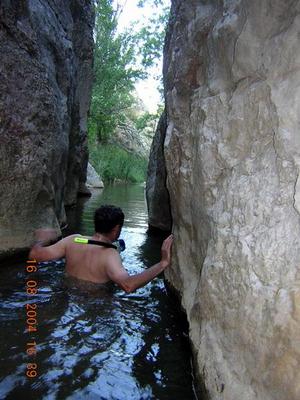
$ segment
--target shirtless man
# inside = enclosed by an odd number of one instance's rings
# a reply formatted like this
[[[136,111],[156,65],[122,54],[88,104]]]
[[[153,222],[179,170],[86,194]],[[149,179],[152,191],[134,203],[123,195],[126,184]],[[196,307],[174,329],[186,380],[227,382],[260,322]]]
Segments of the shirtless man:
[[[96,283],[105,283],[112,281],[119,285],[122,289],[128,293],[135,291],[136,289],[145,285],[157,276],[166,268],[170,265],[171,253],[171,248],[173,240],[172,234],[163,242],[161,249],[161,261],[140,273],[133,275],[129,275],[122,264],[120,256],[117,250],[113,248],[109,248],[93,244],[81,244],[74,241],[76,237],[83,237],[77,234],[69,236],[48,247],[47,244],[55,239],[57,235],[55,231],[51,229],[41,229],[36,231],[36,236],[38,241],[32,248],[29,254],[29,259],[34,259],[39,262],[65,257],[66,261],[66,273],[71,276],[84,280]],[[101,241],[110,244],[118,239],[124,222],[124,214],[120,208],[112,206],[102,206],[96,210],[94,215],[95,233],[91,239],[97,241]]]

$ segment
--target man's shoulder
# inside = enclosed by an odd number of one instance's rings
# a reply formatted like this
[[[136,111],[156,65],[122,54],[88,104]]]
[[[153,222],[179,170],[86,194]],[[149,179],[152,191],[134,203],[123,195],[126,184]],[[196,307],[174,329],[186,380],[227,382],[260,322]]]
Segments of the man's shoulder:
[[[73,243],[75,238],[78,237],[82,237],[82,235],[80,234],[72,234],[70,235],[69,235],[63,238],[62,240],[67,244]]]
[[[122,264],[121,258],[119,253],[116,249],[110,248],[106,248],[105,251],[105,257],[108,263],[108,265],[114,264],[118,265]]]
[[[81,237],[83,236],[80,234],[72,234],[67,236],[63,239],[66,239],[71,240],[78,236]]]

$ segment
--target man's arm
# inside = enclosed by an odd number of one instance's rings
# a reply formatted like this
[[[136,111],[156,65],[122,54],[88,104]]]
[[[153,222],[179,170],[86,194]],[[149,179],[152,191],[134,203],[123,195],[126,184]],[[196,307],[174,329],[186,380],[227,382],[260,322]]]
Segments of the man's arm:
[[[66,244],[69,240],[70,236],[63,239],[54,244],[49,246],[52,241],[57,238],[57,234],[55,230],[49,229],[41,229],[36,232],[36,236],[37,240],[31,249],[29,256],[30,259],[34,259],[39,262],[44,261],[61,258],[65,256]]]
[[[161,253],[162,257],[160,262],[156,264],[142,272],[134,275],[129,275],[125,269],[122,265],[121,260],[119,256],[116,252],[112,252],[108,260],[107,274],[111,280],[119,285],[122,289],[128,293],[135,291],[136,289],[145,285],[157,276],[166,268],[170,265],[171,252],[171,248],[173,240],[173,236],[171,235],[164,241],[161,249]]]

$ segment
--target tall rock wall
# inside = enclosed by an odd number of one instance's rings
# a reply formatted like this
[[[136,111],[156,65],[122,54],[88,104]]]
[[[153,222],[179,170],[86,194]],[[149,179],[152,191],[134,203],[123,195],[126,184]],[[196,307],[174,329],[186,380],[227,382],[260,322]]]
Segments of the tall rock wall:
[[[172,269],[168,273],[168,278],[182,294],[182,302],[187,312],[198,371],[204,381],[210,399],[243,400],[300,400],[300,132],[300,0],[233,0],[225,1],[173,0],[171,16],[165,49],[164,74],[167,117],[167,130],[165,142],[165,154],[175,238]]]
[[[92,73],[93,39],[92,35],[94,19],[92,0],[38,0],[3,0],[0,5],[0,239],[0,255],[7,255],[29,245],[32,239],[32,233],[35,228],[43,226],[54,227],[59,231],[59,225],[65,221],[64,205],[75,203],[80,184],[85,182],[88,156],[86,138],[86,123],[90,97]]]

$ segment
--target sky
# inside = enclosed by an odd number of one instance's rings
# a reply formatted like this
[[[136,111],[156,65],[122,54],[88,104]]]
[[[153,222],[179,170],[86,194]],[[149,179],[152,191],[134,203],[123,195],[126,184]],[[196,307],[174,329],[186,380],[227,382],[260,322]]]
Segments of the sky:
[[[158,83],[154,78],[155,75],[162,74],[162,59],[158,62],[158,66],[153,68],[150,71],[150,76],[147,80],[139,81],[136,85],[136,90],[139,97],[141,98],[149,112],[155,113],[157,109],[158,104],[162,102],[160,95],[157,88],[158,87]],[[137,7],[138,0],[115,0],[115,3],[119,4],[123,7],[123,11],[120,17],[118,30],[121,31],[127,27],[130,23],[135,21],[134,27],[138,28],[142,26],[141,22],[150,17],[155,13],[156,9],[148,5],[146,5],[142,8]],[[170,0],[165,0],[165,4],[170,4]]]

